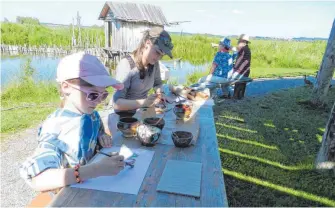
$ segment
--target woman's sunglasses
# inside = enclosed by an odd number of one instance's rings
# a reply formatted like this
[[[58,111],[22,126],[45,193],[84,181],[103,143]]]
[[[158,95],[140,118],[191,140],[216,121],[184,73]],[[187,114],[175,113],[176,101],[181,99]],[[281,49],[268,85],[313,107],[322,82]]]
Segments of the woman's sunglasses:
[[[102,93],[88,90],[82,87],[80,87],[76,85],[74,85],[68,82],[64,82],[66,83],[73,88],[86,94],[86,100],[90,102],[95,102],[99,100],[100,98],[100,101],[105,101],[109,94],[107,91],[103,92]]]

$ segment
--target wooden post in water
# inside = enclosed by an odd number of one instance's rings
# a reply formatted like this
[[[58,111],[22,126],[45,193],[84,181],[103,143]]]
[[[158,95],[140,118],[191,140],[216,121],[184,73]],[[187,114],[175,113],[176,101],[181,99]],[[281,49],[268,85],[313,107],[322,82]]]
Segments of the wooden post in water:
[[[77,11],[77,20],[78,34],[78,44],[80,48],[82,46],[81,31],[81,22],[80,21],[81,17],[79,15],[79,11]]]
[[[109,36],[110,32],[110,21],[106,21],[104,22],[105,24],[104,23],[105,29],[105,47],[108,48],[110,47],[110,34]]]
[[[74,24],[74,18],[72,18],[72,41],[71,45],[72,47],[71,48],[75,47],[76,43],[75,33]]]

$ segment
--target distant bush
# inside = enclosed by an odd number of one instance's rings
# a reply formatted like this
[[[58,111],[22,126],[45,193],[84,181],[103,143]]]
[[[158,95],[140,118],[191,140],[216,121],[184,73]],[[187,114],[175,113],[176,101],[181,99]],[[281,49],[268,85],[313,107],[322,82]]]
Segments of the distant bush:
[[[17,23],[22,24],[33,24],[37,25],[40,24],[39,20],[37,18],[29,17],[25,17],[17,16],[16,21]]]

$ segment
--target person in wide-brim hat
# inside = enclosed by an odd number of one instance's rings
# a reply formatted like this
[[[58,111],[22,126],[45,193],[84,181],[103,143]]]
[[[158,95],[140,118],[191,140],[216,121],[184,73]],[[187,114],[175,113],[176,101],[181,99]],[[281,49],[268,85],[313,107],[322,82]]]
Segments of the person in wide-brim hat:
[[[249,36],[245,34],[241,34],[237,40],[239,41],[237,42],[246,42],[248,45],[250,43]]]
[[[241,79],[245,77],[249,77],[250,73],[251,59],[251,53],[250,49],[248,45],[250,42],[249,36],[245,34],[241,34],[237,40],[238,40],[237,50],[238,50],[237,58],[233,68],[233,72],[232,77],[234,79]],[[246,84],[244,83],[237,83],[236,85],[235,83],[235,88],[239,85],[244,85],[244,90]],[[234,97],[236,97],[235,93],[234,92]]]

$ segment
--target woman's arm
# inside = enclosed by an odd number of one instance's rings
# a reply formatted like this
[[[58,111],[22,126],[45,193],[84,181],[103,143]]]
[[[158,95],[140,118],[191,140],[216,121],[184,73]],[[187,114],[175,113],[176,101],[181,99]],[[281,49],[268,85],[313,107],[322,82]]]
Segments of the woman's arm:
[[[114,109],[119,110],[133,110],[137,109],[141,107],[144,107],[146,99],[131,100],[127,99],[119,98],[114,104]]]
[[[211,69],[209,73],[209,75],[214,73],[215,70],[217,66],[217,64],[213,62],[212,65]]]
[[[154,66],[155,68],[155,75],[154,82],[153,86],[156,94],[161,94],[162,92],[162,86],[163,82],[162,84],[161,73],[159,63],[158,61]]]
[[[159,101],[159,100],[156,94],[152,94],[145,99],[131,100],[119,98],[114,104],[114,109],[121,110],[134,110],[143,107],[150,107],[155,103]]]
[[[217,52],[215,56],[210,70],[209,75],[213,74],[216,68],[217,68],[218,63],[219,59],[218,61],[219,57],[219,53],[221,52]]]

